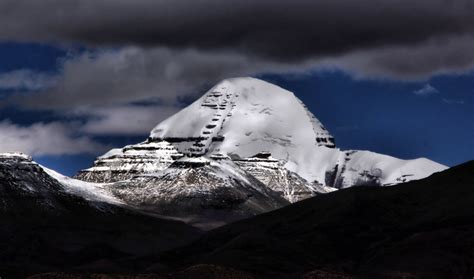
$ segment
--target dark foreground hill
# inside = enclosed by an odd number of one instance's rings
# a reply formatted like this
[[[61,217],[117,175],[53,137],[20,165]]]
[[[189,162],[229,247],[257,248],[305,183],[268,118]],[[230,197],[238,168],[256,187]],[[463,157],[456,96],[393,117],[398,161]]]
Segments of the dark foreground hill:
[[[89,200],[67,192],[64,186],[50,176],[37,164],[23,157],[14,156],[0,159],[0,278],[21,278],[29,274],[52,271],[83,272],[97,271],[106,272],[125,272],[132,269],[119,260],[158,252],[185,244],[200,234],[199,230],[180,222],[150,217],[116,205]]]
[[[472,278],[474,274],[474,160],[467,163],[433,175],[425,179],[387,188],[371,187],[357,187],[309,199],[260,216],[225,226],[210,232],[193,244],[168,254],[160,259],[175,264],[175,268],[194,266],[198,268],[206,264],[223,266],[267,278],[299,277],[314,278]]]
[[[0,272],[25,268],[36,273],[51,272],[33,278],[404,278],[472,278],[474,271],[474,161],[433,175],[428,178],[391,187],[357,187],[315,197],[272,212],[225,226],[206,233],[192,243],[187,242],[198,233],[179,223],[152,219],[127,212],[112,214],[74,202],[70,212],[56,216],[40,213],[37,218],[16,217],[7,223],[2,219],[1,236],[3,240],[0,249]],[[188,244],[176,250],[177,240]],[[91,275],[94,271],[109,275]],[[167,243],[172,250],[163,250]]]

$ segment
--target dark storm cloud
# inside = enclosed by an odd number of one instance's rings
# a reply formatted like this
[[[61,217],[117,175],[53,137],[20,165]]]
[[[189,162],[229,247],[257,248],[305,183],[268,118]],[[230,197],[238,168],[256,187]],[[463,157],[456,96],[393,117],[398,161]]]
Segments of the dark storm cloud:
[[[41,74],[26,71],[0,74],[0,88],[10,88],[24,84],[43,92],[14,96],[4,102],[14,102],[28,108],[62,110],[78,107],[121,106],[138,102],[160,100],[165,106],[176,105],[177,99],[192,93],[202,93],[204,88],[224,78],[272,72],[302,72],[315,69],[337,69],[349,72],[356,78],[385,78],[401,80],[424,80],[436,74],[462,73],[474,68],[474,5],[472,0],[326,0],[312,1],[294,0],[290,1],[272,0],[245,1],[225,0],[176,0],[172,1],[152,0],[44,0],[40,1],[18,0],[2,0],[0,4],[0,41],[28,41],[87,44],[94,52],[70,57],[60,62],[59,75],[48,78]],[[92,115],[104,115],[90,109]],[[102,119],[113,119],[107,115]],[[149,111],[142,109],[144,115]]]
[[[335,57],[323,58],[314,63],[315,67],[323,68],[332,68],[341,69],[351,73],[355,78],[370,79],[376,79],[380,78],[384,79],[407,80],[425,80],[434,75],[453,74],[461,74],[469,72],[474,68],[474,36],[466,35],[462,36],[455,36],[431,39],[419,44],[407,46],[391,46],[361,50]]]
[[[149,48],[125,47],[117,50],[105,50],[90,52],[64,60],[60,66],[61,72],[59,76],[51,76],[50,86],[35,94],[26,94],[14,96],[10,99],[30,108],[57,109],[68,109],[73,107],[127,104],[135,102],[153,101],[168,105],[174,105],[178,98],[198,93],[202,94],[201,90],[208,89],[195,90],[203,86],[211,86],[220,80],[231,77],[254,74],[270,69],[275,72],[280,70],[297,70],[303,65],[293,66],[252,59],[242,55],[226,53],[211,53],[192,50],[173,50],[166,48]],[[0,88],[10,85],[11,81],[3,86],[2,81],[9,81],[10,73],[0,76]],[[38,77],[30,80],[23,80],[23,83],[35,83]]]
[[[34,1],[24,0],[3,0],[0,4],[0,40],[30,40],[89,43],[95,45],[118,45],[129,44],[145,46],[165,46],[175,48],[228,49],[242,52],[248,55],[262,56],[280,60],[290,60],[344,53],[354,50],[391,45],[406,45],[420,43],[432,37],[471,34],[474,30],[474,5],[471,0],[331,0],[312,1],[296,0],[287,1],[271,0],[248,1],[242,0],[176,0],[172,1],[138,0],[133,1],[119,0],[83,0],[79,1],[51,0]]]

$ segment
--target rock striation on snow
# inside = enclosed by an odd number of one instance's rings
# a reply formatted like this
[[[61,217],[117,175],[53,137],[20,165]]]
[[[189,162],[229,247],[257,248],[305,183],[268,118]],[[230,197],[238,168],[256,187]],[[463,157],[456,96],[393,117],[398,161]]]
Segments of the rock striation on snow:
[[[137,176],[130,180],[116,183],[109,186],[110,191],[118,198],[130,205],[153,213],[178,219],[194,225],[206,228],[213,227],[283,207],[289,203],[276,192],[269,188],[253,176],[238,167],[231,161],[219,162],[203,158],[195,158],[191,157],[178,160],[169,166],[166,170],[153,174]]]
[[[228,153],[235,153],[243,157],[247,157],[260,153],[266,145],[280,146],[281,152],[289,154],[295,145],[312,146],[324,146],[330,148],[335,147],[334,139],[324,127],[304,105],[290,92],[269,83],[253,78],[237,78],[222,81],[195,102],[156,126],[151,133],[149,141],[157,141],[166,140],[176,146],[180,152],[193,156],[202,156],[213,152]],[[273,154],[272,150],[268,150]]]
[[[147,142],[126,146],[120,149],[113,149],[97,159],[94,163],[93,167],[83,170],[76,175],[76,179],[92,182],[114,182],[128,179],[138,174],[149,173],[164,170],[176,160],[185,156],[178,151],[175,147],[166,141],[152,142]]]
[[[282,161],[273,158],[269,152],[261,152],[249,158],[234,158],[233,160],[237,166],[253,176],[269,188],[278,193],[287,200],[292,203],[314,196],[318,193],[324,193],[331,192],[332,188],[321,185],[312,185],[297,174],[284,168]]]

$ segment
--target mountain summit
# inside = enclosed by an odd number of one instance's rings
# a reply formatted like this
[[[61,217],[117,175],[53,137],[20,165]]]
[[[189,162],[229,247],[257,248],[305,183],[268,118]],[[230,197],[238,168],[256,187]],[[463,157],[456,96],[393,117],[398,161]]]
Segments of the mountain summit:
[[[292,203],[322,193],[359,185],[385,186],[423,178],[446,167],[427,159],[403,160],[367,151],[343,151],[336,147],[335,140],[321,123],[292,92],[255,78],[235,78],[222,81],[189,106],[157,125],[145,142],[112,150],[97,159],[94,166],[79,173],[76,177],[82,180],[101,183],[118,182],[112,189],[114,193],[135,206],[158,209],[168,208],[167,212],[173,212],[173,206],[191,199],[196,206],[188,210],[195,214],[197,207],[213,211],[224,205],[216,205],[215,200],[232,200],[233,207],[247,213],[257,208],[256,214],[283,204],[274,194]],[[261,201],[268,206],[254,206]],[[236,202],[247,205],[234,207]]]
[[[203,155],[214,152],[233,153],[243,157],[247,157],[262,151],[262,148],[266,148],[273,153],[285,154],[291,157],[296,156],[299,151],[317,146],[335,147],[334,139],[324,127],[293,93],[269,83],[253,78],[236,78],[221,81],[195,102],[161,123],[153,129],[150,136],[150,140],[166,140],[170,142],[180,142],[178,148],[183,152],[190,154]],[[195,139],[199,140],[197,145]]]

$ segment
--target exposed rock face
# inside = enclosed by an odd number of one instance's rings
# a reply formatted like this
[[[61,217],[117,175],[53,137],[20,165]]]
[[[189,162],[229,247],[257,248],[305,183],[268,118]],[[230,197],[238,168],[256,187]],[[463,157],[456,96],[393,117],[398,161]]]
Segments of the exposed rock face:
[[[287,200],[292,203],[314,196],[319,193],[331,192],[331,188],[320,185],[312,185],[295,173],[290,171],[283,167],[283,163],[279,160],[273,158],[269,152],[262,152],[249,158],[235,158],[234,161],[239,167],[256,178],[270,189],[278,193]]]
[[[0,153],[0,213],[9,214],[21,215],[31,211],[59,214],[62,212],[68,212],[72,204],[75,206],[91,207],[98,210],[107,212],[117,210],[117,205],[122,205],[121,201],[117,200],[109,193],[96,184],[92,184],[64,177],[56,173],[41,166],[32,160],[31,157],[21,153]],[[62,180],[62,182],[58,181],[58,178]]]
[[[129,204],[154,213],[184,220],[189,223],[206,228],[213,227],[244,218],[276,209],[288,204],[279,194],[269,189],[257,179],[235,166],[231,161],[217,162],[201,158],[186,158],[176,161],[164,171],[151,175],[138,176],[130,180],[117,183],[110,185],[110,189],[114,195]]]
[[[127,146],[121,149],[114,149],[100,157],[94,162],[94,166],[88,169],[83,170],[75,177],[81,180],[100,183],[120,181],[128,179],[136,175],[140,175],[146,173],[150,173],[165,169],[177,159],[183,157],[183,154],[179,153],[175,147],[166,141],[152,142],[146,142]]]
[[[22,211],[30,207],[34,207],[41,211],[50,212],[59,212],[66,210],[62,204],[63,200],[67,200],[72,202],[76,199],[68,195],[63,189],[62,185],[47,175],[40,166],[31,160],[31,157],[20,153],[5,153],[0,155],[0,214],[12,213],[21,215]]]

